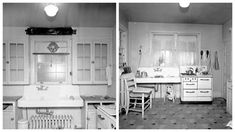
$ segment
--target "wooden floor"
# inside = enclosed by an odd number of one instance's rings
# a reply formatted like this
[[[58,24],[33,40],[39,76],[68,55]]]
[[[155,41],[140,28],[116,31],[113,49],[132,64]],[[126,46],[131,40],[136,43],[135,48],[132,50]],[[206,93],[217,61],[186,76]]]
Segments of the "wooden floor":
[[[212,104],[181,104],[178,98],[175,103],[168,101],[164,103],[163,99],[155,99],[153,102],[153,108],[146,111],[144,119],[141,118],[141,113],[131,112],[127,115],[123,114],[120,114],[119,119],[119,128],[122,129],[231,129],[225,125],[233,118],[230,114],[226,112],[226,101],[222,98],[215,98]]]

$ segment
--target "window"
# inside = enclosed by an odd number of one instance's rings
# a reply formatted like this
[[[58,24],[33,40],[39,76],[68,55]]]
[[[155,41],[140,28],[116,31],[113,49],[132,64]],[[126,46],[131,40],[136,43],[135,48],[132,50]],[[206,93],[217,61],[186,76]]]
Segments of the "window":
[[[37,55],[37,82],[60,82],[58,83],[66,82],[67,64],[67,55]]]
[[[152,33],[151,48],[151,55],[153,58],[153,65],[156,66],[178,66],[197,65],[199,64],[198,57],[200,44],[199,41],[199,35],[197,34],[180,34],[174,33],[170,34],[158,33]]]

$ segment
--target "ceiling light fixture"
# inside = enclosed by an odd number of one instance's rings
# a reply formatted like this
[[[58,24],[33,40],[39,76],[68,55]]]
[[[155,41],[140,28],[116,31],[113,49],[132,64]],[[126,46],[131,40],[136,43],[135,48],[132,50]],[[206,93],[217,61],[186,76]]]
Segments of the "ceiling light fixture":
[[[58,10],[58,7],[54,4],[50,4],[44,7],[44,11],[46,12],[47,16],[52,17],[53,17],[57,14]]]
[[[180,7],[184,8],[188,8],[190,4],[191,3],[187,0],[183,0],[179,2]]]

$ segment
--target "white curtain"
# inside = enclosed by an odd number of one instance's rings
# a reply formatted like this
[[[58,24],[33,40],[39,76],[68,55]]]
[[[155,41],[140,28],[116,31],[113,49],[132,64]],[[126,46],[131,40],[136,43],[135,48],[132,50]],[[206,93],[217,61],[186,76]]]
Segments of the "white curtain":
[[[198,46],[199,48],[197,41],[197,37],[195,34],[194,36],[192,35],[188,36],[190,35],[179,35],[177,38],[177,44],[176,48],[178,53],[178,57],[179,65],[182,66],[194,65],[198,65]]]
[[[199,47],[196,35],[185,35],[167,34],[152,34],[152,47],[151,57],[153,57],[153,65],[156,66],[182,66],[193,65],[197,65],[198,63],[197,58],[198,60],[198,47]]]

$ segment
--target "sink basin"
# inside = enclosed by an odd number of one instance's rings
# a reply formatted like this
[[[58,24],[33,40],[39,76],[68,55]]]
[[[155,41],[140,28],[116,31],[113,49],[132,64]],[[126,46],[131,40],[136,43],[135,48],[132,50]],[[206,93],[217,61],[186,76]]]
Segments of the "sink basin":
[[[83,99],[79,96],[79,92],[76,90],[79,88],[64,87],[66,88],[60,87],[55,87],[57,88],[51,87],[49,87],[47,91],[38,91],[35,87],[29,86],[31,87],[25,87],[24,92],[24,96],[20,99],[18,101],[18,107],[41,107],[83,107]],[[78,95],[70,95],[73,94],[75,93]],[[67,88],[67,92],[65,92],[66,90]],[[68,92],[69,91],[71,92]]]
[[[43,97],[36,99],[37,98],[33,99],[29,99],[22,97],[22,98],[18,100],[18,106],[21,107],[82,107],[83,105],[83,101],[81,97],[74,97],[74,99],[67,98],[63,97],[51,99],[47,99]]]

